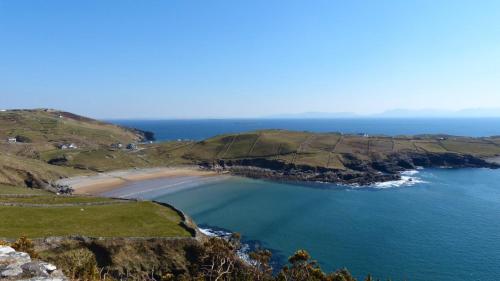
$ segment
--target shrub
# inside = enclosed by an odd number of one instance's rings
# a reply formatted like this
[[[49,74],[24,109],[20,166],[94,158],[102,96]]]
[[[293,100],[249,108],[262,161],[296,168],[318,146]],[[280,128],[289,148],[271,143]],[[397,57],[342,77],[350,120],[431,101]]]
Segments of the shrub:
[[[59,266],[63,269],[64,273],[72,280],[99,280],[99,272],[96,261],[95,256],[90,250],[83,248],[79,249],[75,249],[65,252],[59,257],[58,262]]]
[[[38,256],[34,248],[34,245],[32,241],[25,236],[22,236],[14,242],[11,246],[13,248],[17,251],[22,252],[29,254],[31,258],[37,258]]]

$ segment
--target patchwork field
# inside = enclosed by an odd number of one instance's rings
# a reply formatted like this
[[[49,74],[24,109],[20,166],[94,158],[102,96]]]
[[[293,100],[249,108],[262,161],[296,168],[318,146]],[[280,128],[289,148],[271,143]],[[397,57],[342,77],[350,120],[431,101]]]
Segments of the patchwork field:
[[[349,155],[361,160],[382,159],[392,154],[405,153],[442,153],[465,154],[483,158],[492,157],[500,155],[500,146],[497,138],[471,138],[448,136],[424,136],[408,137],[404,136],[398,137],[355,135],[343,135],[336,133],[321,134],[306,132],[296,132],[277,130],[265,130],[232,135],[219,136],[193,144],[182,156],[194,160],[214,161],[218,159],[229,160],[260,158],[276,159],[288,163],[318,167],[336,167],[340,169],[344,168],[344,155]]]

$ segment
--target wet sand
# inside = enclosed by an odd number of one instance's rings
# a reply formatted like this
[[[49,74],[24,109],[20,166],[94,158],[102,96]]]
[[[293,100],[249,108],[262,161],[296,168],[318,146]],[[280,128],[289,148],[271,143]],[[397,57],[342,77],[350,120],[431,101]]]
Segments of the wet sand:
[[[197,167],[164,167],[160,168],[150,168],[123,170],[97,174],[98,175],[80,176],[58,180],[56,184],[67,185],[73,188],[75,194],[90,194],[94,195],[107,193],[120,188],[128,184],[156,179],[167,178],[190,178],[203,180],[204,178],[213,177],[220,175],[215,172],[200,169]]]

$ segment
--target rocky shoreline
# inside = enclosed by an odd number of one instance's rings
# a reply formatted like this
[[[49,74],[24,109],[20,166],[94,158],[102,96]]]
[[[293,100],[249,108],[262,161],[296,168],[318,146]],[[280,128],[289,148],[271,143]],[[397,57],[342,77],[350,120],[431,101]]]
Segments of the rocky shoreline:
[[[219,160],[213,163],[202,163],[201,166],[208,169],[222,171],[227,171],[235,175],[243,176],[253,178],[289,181],[324,182],[351,185],[367,186],[377,183],[400,180],[402,172],[419,168],[488,168],[495,169],[500,168],[500,164],[487,161],[483,159],[472,155],[452,153],[413,153],[405,153],[391,154],[384,158],[373,158],[369,160],[360,159],[353,155],[349,154],[343,155],[344,165],[349,169],[344,170],[321,167],[314,167],[306,165],[297,165],[264,158],[251,158],[232,160]]]

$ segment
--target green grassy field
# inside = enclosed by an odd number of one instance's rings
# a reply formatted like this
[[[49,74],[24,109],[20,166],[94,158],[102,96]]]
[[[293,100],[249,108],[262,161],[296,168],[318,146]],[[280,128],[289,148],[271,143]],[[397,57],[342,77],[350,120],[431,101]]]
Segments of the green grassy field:
[[[0,218],[1,222],[0,237],[7,238],[16,238],[23,235],[33,238],[52,236],[82,235],[96,237],[190,237],[191,235],[181,224],[182,219],[175,210],[149,201],[139,202],[132,201],[124,202],[108,198],[64,196],[51,195],[45,192],[21,187],[0,186],[0,203],[42,204],[36,207],[16,206],[0,206]],[[104,205],[97,205],[49,206],[55,204],[74,204],[77,203],[104,203]],[[23,195],[27,197],[15,197],[11,194]]]
[[[139,202],[118,204],[80,207],[0,207],[0,216],[2,220],[2,226],[0,230],[0,237],[15,238],[24,235],[33,238],[52,236],[82,235],[96,237],[189,237],[190,233],[179,225],[180,217],[172,210],[150,202]]]

